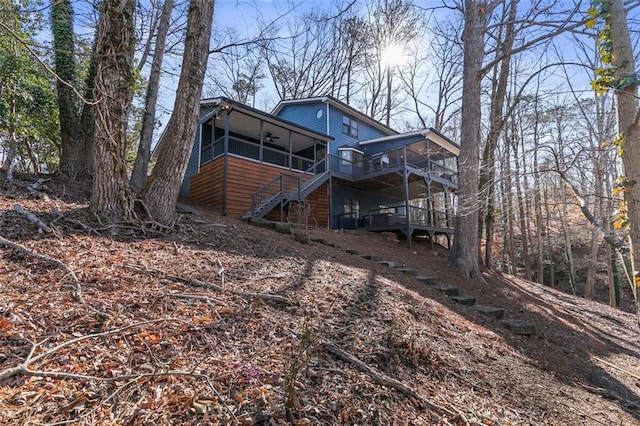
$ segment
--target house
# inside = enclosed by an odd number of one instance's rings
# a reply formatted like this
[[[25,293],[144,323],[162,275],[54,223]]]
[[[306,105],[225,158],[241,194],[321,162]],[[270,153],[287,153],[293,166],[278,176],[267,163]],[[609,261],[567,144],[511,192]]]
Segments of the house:
[[[458,145],[433,129],[400,133],[380,123],[333,97],[324,96],[311,98],[281,101],[270,114],[225,98],[202,99],[197,132],[180,195],[192,198],[194,202],[218,208],[222,214],[249,217],[265,217],[277,220],[296,220],[320,227],[402,232],[405,236],[428,235],[432,242],[439,236],[444,236],[448,244],[453,233],[453,219],[457,207]]]

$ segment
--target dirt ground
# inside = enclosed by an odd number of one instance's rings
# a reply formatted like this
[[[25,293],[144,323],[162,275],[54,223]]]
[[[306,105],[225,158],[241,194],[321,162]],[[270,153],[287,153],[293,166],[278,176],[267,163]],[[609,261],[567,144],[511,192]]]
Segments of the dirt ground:
[[[381,235],[313,230],[293,235],[251,225],[204,209],[183,216],[172,234],[142,234],[136,229],[103,226],[87,209],[87,188],[56,178],[38,190],[49,194],[46,200],[21,185],[0,184],[0,236],[4,238],[0,268],[0,424],[165,425],[288,425],[640,425],[640,334],[634,315],[505,275],[486,271],[487,284],[465,281],[447,266],[446,249],[415,242],[410,251],[406,244]],[[499,322],[452,301],[408,275],[362,257],[365,253],[416,268],[475,297],[480,304],[503,307],[508,317],[531,321],[537,328],[534,336],[515,335]],[[51,227],[45,232],[13,207],[17,202]]]

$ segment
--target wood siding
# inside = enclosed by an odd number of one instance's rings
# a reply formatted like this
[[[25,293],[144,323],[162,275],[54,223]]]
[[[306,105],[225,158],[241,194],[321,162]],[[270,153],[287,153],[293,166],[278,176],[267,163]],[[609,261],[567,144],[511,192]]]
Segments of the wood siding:
[[[246,160],[228,155],[227,197],[226,202],[226,213],[231,216],[240,216],[251,210],[252,194],[266,183],[283,173],[297,177],[300,173]],[[201,166],[199,173],[191,178],[191,189],[190,196],[195,203],[222,209],[223,177],[223,156]],[[326,227],[328,214],[328,185],[324,184],[307,198],[312,207],[309,224],[313,226],[317,223],[319,227]],[[277,215],[274,219],[279,221],[279,208],[277,208]]]
[[[222,197],[223,167],[223,156],[201,165],[200,172],[191,177],[190,182],[190,196],[195,203],[220,209],[222,208]]]
[[[328,183],[325,183],[307,197],[306,202],[310,210],[307,224],[311,227],[324,228],[328,228],[328,211],[329,207],[328,198]],[[284,213],[283,221],[287,221],[293,223],[303,223],[302,213],[295,203],[289,209],[289,211]],[[268,220],[281,221],[280,212],[280,207],[278,206],[265,216]]]

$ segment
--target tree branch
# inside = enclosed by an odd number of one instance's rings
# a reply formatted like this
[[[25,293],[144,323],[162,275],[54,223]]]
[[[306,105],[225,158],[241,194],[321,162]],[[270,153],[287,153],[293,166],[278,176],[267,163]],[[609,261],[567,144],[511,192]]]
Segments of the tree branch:
[[[258,299],[281,303],[288,304],[288,305],[292,304],[291,300],[282,296],[271,294],[247,292],[228,289],[219,285],[194,279],[185,278],[172,275],[164,271],[157,269],[144,269],[137,265],[124,265],[125,268],[141,273],[153,275],[161,275],[171,280],[181,282],[194,287],[198,287],[225,293],[228,293],[247,298]]]

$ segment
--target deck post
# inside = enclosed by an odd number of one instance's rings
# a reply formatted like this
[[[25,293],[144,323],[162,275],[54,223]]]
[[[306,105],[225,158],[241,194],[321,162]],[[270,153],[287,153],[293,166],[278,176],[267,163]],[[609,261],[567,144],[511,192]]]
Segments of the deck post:
[[[330,173],[329,177],[328,186],[328,222],[327,220],[328,225],[328,229],[333,229],[332,219],[333,215],[332,216],[333,194],[333,187],[332,176]]]
[[[280,203],[280,222],[283,222],[284,204],[284,191],[283,178],[283,174],[280,174],[279,178],[280,182],[280,193],[282,197]]]
[[[259,163],[263,163],[264,142],[264,121],[260,119],[260,139],[259,158]]]
[[[407,231],[406,233],[408,244],[409,249],[411,250],[412,242],[412,234],[410,213],[409,198],[409,171],[407,165],[407,154],[406,145],[403,148],[403,181],[405,213],[406,221],[406,227]]]
[[[428,225],[434,228],[435,224],[434,206],[433,199],[433,195],[431,189],[431,185],[432,181],[430,175],[424,178],[426,183],[427,191],[427,205]]]
[[[293,151],[293,141],[292,134],[291,130],[288,131],[289,149],[289,169],[291,170],[293,167],[293,154],[292,149]]]
[[[221,214],[226,217],[226,207],[227,189],[228,167],[229,141],[229,136],[230,114],[233,109],[229,109],[226,113],[224,119],[224,144],[223,171],[222,194],[222,205]]]

